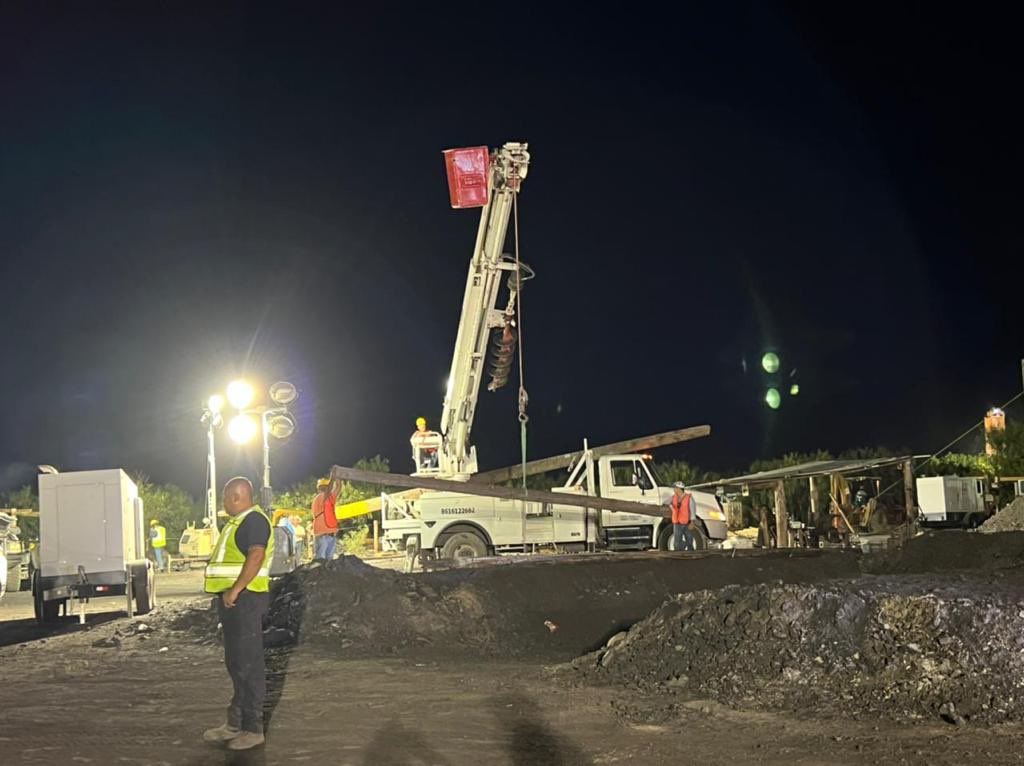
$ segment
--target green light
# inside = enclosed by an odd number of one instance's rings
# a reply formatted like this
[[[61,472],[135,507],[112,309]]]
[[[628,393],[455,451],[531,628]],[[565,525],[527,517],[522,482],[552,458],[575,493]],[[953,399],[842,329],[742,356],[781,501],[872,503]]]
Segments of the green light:
[[[762,356],[762,366],[765,371],[769,373],[774,373],[778,371],[780,364],[779,356],[772,352],[768,352]]]
[[[799,385],[794,383],[790,388],[790,395],[795,396],[799,394],[800,389]]]
[[[770,408],[774,410],[779,408],[781,404],[781,397],[779,391],[775,388],[769,388],[766,393],[765,397],[765,401]]]

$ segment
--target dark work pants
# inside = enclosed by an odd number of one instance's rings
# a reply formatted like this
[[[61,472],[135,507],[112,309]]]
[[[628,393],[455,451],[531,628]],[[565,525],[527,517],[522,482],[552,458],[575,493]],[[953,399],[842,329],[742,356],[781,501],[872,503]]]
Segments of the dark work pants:
[[[695,550],[695,544],[692,532],[687,524],[673,524],[674,546],[674,550],[679,551],[687,550],[691,551]]]
[[[228,711],[227,722],[230,726],[252,732],[263,733],[263,707],[266,694],[266,679],[263,640],[262,635],[264,617],[268,611],[269,594],[244,590],[239,596],[234,607],[229,609],[224,606],[222,598],[218,595],[216,600],[220,621],[223,627],[225,663],[233,684],[234,692]]]

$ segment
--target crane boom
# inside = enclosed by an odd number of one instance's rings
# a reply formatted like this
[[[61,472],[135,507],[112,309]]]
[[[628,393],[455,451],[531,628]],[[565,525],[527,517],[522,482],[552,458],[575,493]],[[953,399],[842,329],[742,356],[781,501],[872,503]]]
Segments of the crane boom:
[[[482,211],[475,246],[470,263],[461,314],[440,422],[442,438],[436,470],[419,472],[464,479],[478,471],[475,447],[469,442],[481,381],[485,372],[489,337],[494,329],[501,328],[497,344],[499,357],[495,362],[494,379],[489,389],[500,387],[507,379],[516,332],[515,310],[517,283],[516,277],[517,263],[503,254],[514,198],[526,176],[530,159],[526,143],[507,143],[490,155],[488,200]],[[502,278],[510,274],[509,285],[510,297],[505,310],[496,308]],[[520,274],[521,280],[529,276],[524,266]]]

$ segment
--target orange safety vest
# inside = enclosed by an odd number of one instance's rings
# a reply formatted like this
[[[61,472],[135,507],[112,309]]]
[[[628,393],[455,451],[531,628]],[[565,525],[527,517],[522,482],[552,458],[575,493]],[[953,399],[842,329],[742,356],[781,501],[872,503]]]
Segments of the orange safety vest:
[[[689,524],[691,519],[692,495],[688,494],[684,494],[681,499],[677,495],[673,495],[671,502],[673,524]]]

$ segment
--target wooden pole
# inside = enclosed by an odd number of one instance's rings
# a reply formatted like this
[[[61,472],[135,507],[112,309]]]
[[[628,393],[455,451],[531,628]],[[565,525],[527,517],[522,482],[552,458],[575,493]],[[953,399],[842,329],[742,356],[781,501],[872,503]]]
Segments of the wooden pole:
[[[701,425],[623,441],[591,449],[594,459],[610,454],[628,454],[708,436],[711,430],[709,425]],[[526,475],[528,476],[564,468],[582,458],[582,450],[526,463]],[[475,483],[492,484],[522,478],[522,464],[477,473],[474,478]]]
[[[906,514],[906,518],[909,523],[917,519],[917,510],[915,500],[915,485],[912,461],[909,459],[903,463],[903,478]]]
[[[786,505],[786,495],[784,481],[780,479],[776,483],[775,492],[776,539],[778,548],[789,548],[788,519]]]
[[[818,492],[815,477],[808,477],[809,485],[810,507],[810,524],[812,528],[818,529]]]
[[[334,479],[392,486],[417,488],[462,494],[589,508],[599,507],[604,510],[638,514],[666,519],[670,514],[668,507],[607,498],[599,498],[569,493],[559,493],[518,488],[489,486],[475,483],[360,470],[334,465],[331,474]]]
[[[377,519],[373,519],[373,549],[374,553],[380,553],[379,535],[380,521]]]

